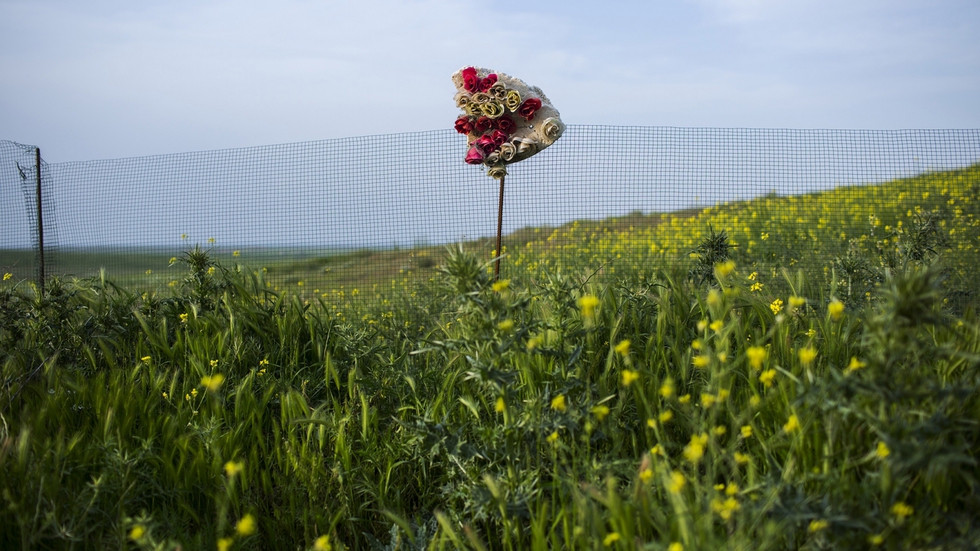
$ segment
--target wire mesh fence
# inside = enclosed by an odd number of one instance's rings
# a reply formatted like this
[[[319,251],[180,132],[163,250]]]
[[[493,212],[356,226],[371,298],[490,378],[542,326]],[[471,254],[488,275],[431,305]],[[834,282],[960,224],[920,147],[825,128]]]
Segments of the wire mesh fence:
[[[262,273],[272,287],[326,295],[431,277],[444,244],[461,243],[489,258],[493,255],[498,186],[477,167],[464,164],[465,139],[447,130],[119,159],[36,165],[33,147],[0,140],[0,269],[14,280],[38,277],[40,235],[45,239],[45,269],[49,275],[89,277],[104,269],[113,278],[143,288],[164,287],[179,276],[171,261],[198,243],[229,264],[240,263]],[[980,130],[917,130],[891,131],[680,128],[570,125],[561,140],[540,154],[510,168],[505,191],[503,276],[510,277],[546,269],[615,275],[698,261],[698,244],[713,232],[724,232],[732,258],[772,273],[787,267],[821,272],[842,269],[850,250],[880,248],[912,225],[933,224],[941,246],[972,254],[976,251],[977,164],[980,159]],[[36,179],[41,170],[44,233],[38,233]]]

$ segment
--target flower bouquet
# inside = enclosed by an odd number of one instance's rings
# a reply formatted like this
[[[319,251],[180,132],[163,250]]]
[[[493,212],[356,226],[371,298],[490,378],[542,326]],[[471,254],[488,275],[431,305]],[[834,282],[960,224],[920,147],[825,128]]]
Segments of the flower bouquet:
[[[457,90],[455,97],[456,105],[464,112],[455,121],[455,130],[467,136],[468,150],[465,157],[467,164],[485,164],[489,176],[500,180],[506,173],[506,165],[525,159],[554,143],[562,134],[565,127],[558,112],[539,88],[528,85],[521,80],[505,74],[478,67],[467,67],[453,74],[452,78]]]

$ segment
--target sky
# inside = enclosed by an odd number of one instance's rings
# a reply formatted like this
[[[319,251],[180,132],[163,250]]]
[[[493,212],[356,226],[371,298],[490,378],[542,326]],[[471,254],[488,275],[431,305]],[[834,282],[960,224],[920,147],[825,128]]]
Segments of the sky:
[[[473,2],[457,0],[258,1],[0,0],[0,138],[39,146],[47,162],[103,159],[450,128],[457,115],[450,74],[471,64],[509,73],[543,89],[568,124],[700,127],[903,129],[926,128],[980,128],[980,3],[976,0],[724,0],[594,1],[560,0]]]

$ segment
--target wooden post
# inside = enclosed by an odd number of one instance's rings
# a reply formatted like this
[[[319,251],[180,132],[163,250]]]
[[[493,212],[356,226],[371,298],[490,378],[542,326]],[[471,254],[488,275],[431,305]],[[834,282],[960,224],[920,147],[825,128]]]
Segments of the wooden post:
[[[45,270],[44,247],[43,213],[42,196],[42,177],[41,156],[39,147],[35,147],[36,174],[36,204],[37,224],[38,246],[38,266],[39,270],[38,277],[38,283],[41,294],[44,295],[45,289]]]
[[[500,185],[498,209],[498,218],[496,242],[496,257],[494,275],[494,281],[496,282],[499,278],[501,250],[502,218],[504,199],[504,176],[500,176]]]

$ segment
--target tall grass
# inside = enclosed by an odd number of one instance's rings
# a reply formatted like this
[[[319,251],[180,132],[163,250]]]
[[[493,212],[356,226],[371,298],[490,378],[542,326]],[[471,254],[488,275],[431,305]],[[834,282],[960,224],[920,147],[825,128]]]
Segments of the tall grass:
[[[447,250],[437,278],[361,301],[274,291],[262,271],[218,262],[197,247],[178,258],[185,275],[163,293],[135,293],[105,278],[51,282],[44,296],[25,283],[0,287],[0,548],[45,549],[597,549],[973,549],[980,546],[978,490],[980,329],[963,263],[974,250],[950,246],[948,229],[963,227],[957,214],[923,210],[887,237],[839,251],[836,262],[815,273],[749,256],[729,225],[716,225],[693,242],[689,263],[670,268],[654,261],[602,272],[586,259],[533,269],[511,265],[513,279],[493,282],[488,265],[458,247]]]

